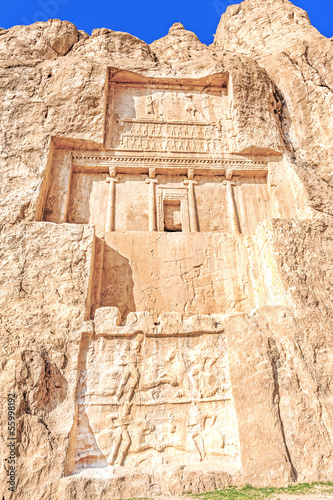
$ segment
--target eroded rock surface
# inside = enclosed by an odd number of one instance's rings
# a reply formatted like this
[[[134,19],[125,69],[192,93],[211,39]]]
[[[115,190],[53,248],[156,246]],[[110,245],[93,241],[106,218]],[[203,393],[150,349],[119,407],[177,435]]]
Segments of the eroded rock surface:
[[[8,427],[7,394],[15,394],[16,439],[15,492],[9,492],[7,480],[1,481],[0,497],[15,499],[130,498],[205,492],[231,484],[263,486],[330,480],[333,472],[332,341],[332,119],[332,42],[313,29],[305,12],[284,0],[246,0],[227,9],[218,27],[214,43],[209,48],[177,22],[164,37],[149,45],[131,35],[101,28],[88,35],[70,23],[57,20],[0,30],[1,168],[0,378],[2,393],[0,444],[3,458],[0,473],[6,479]]]
[[[238,51],[249,56],[258,62],[261,67],[265,69],[276,86],[281,98],[282,109],[280,113],[288,147],[297,160],[296,164],[303,170],[298,173],[305,181],[315,208],[332,214],[332,166],[332,134],[333,86],[332,73],[333,41],[323,36],[311,25],[307,13],[287,0],[270,0],[263,2],[259,0],[246,0],[239,5],[230,6],[222,17],[216,33],[214,45],[224,50]]]

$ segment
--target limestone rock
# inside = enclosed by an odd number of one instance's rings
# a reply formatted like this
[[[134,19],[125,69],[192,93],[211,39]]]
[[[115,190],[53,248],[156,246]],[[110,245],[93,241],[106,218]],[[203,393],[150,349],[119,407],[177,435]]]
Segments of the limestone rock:
[[[333,41],[321,35],[310,23],[307,13],[287,0],[270,0],[263,2],[256,0],[246,0],[237,6],[230,6],[222,17],[216,33],[214,45],[224,50],[239,51],[252,57],[265,69],[276,86],[281,97],[282,108],[280,114],[286,138],[291,152],[297,159],[296,168],[303,169],[299,174],[305,181],[312,197],[311,204],[314,208],[332,214],[332,204],[333,200],[331,183],[332,175],[332,121],[333,103],[332,92],[333,86],[332,73]],[[315,182],[316,188],[312,189]]]
[[[26,62],[30,60],[41,60],[54,59],[60,56],[65,56],[78,41],[82,36],[74,25],[70,22],[54,19],[47,22],[38,22],[30,26],[16,26],[1,33],[0,44],[0,59],[5,60],[10,59],[14,60],[24,59]]]
[[[157,57],[159,62],[169,63],[171,65],[176,62],[180,65],[183,60],[188,62],[192,59],[199,59],[206,56],[208,59],[207,63],[212,58],[210,50],[205,44],[201,43],[195,33],[186,30],[181,23],[175,23],[170,29],[168,35],[160,39],[153,42],[150,46]]]
[[[333,472],[332,339],[333,272],[332,265],[332,42],[313,29],[305,12],[285,0],[245,0],[223,14],[213,45],[207,46],[177,22],[167,35],[149,45],[129,34],[101,28],[88,35],[70,23],[57,20],[0,30],[1,147],[0,258],[0,378],[3,401],[0,411],[1,478],[6,478],[8,429],[8,394],[15,394],[16,445],[15,499],[132,498],[204,492],[229,485],[283,486],[294,482],[330,481]],[[0,498],[8,496],[8,482],[0,481]]]
[[[146,43],[135,37],[129,34],[110,30],[105,28],[93,30],[91,37],[84,38],[76,44],[71,52],[70,56],[78,55],[81,58],[85,57],[90,59],[95,58],[99,59],[108,58],[114,64],[120,60],[127,66],[131,61],[136,67],[138,62],[145,61],[151,64],[155,62],[155,56]]]

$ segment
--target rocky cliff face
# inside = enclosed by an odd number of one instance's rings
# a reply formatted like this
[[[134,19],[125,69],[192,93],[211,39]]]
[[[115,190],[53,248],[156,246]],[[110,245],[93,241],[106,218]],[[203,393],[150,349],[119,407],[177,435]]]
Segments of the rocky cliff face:
[[[229,7],[219,23],[214,43],[209,48],[177,22],[163,38],[148,45],[134,36],[102,28],[88,35],[70,23],[56,20],[0,31],[1,147],[1,205],[0,373],[2,398],[0,440],[3,457],[7,457],[8,419],[7,394],[16,394],[16,492],[9,492],[7,480],[1,481],[0,497],[21,499],[120,498],[208,491],[227,484],[283,485],[296,481],[331,480],[333,470],[332,327],[333,272],[332,268],[333,192],[332,167],[333,41],[320,35],[310,23],[306,13],[286,0],[244,0],[241,4]],[[96,233],[92,225],[49,220],[45,211],[51,204],[50,194],[61,177],[55,158],[71,158],[72,152],[94,152],[94,159],[106,158],[105,127],[108,116],[109,67],[133,72],[138,83],[144,78],[172,82],[197,80],[215,74],[228,75],[228,102],[221,128],[227,158],[268,165],[269,218],[246,232],[241,224],[237,234],[205,237],[205,233],[191,234],[190,243],[162,248],[164,239],[159,237],[159,251],[165,263],[159,277],[154,237],[138,254],[135,232],[127,231],[125,244],[120,231],[114,236]],[[131,338],[139,333],[148,338],[123,350],[143,354],[181,373],[181,364],[174,352],[156,354],[149,341],[165,336],[172,346],[176,338],[204,335],[208,353],[211,346],[206,336],[223,345],[228,402],[213,403],[204,419],[186,421],[191,456],[200,457],[184,466],[176,453],[167,466],[151,460],[165,455],[170,442],[142,445],[153,432],[148,413],[140,415],[140,429],[133,432],[127,415],[112,427],[115,434],[124,427],[118,448],[130,437],[128,466],[114,467],[111,448],[101,442],[104,403],[95,402],[100,375],[93,376],[93,365],[106,363],[108,354],[96,354],[104,343],[112,353],[114,338]],[[103,264],[109,251],[124,282],[115,288],[122,304],[128,293],[127,280],[134,280],[134,297],[147,292],[138,288],[151,270],[142,260],[147,250],[155,266],[154,289],[163,288],[170,266],[196,299],[197,314],[160,314],[161,302],[151,289],[146,303],[156,303],[146,321],[131,303],[127,318],[118,319],[113,302],[98,303],[103,285]],[[209,427],[221,418],[234,437],[223,436],[224,459],[205,463],[204,448]],[[255,218],[246,204],[254,195],[243,195],[241,174],[233,178],[220,168],[216,179],[234,180],[227,199],[239,205],[232,217],[248,217],[248,228]],[[200,384],[214,376],[211,353],[198,369]],[[194,370],[188,385],[193,411],[200,400]],[[220,310],[208,310],[204,300],[213,289]],[[168,435],[177,436],[177,424],[168,412]],[[214,188],[206,199],[207,219],[215,204]],[[136,404],[137,385],[132,383],[127,409]],[[130,356],[131,378],[144,377]],[[228,307],[223,308],[225,282],[230,282]],[[117,277],[109,262],[107,280],[110,285]],[[208,241],[218,241],[217,251],[205,250]],[[187,170],[180,174],[192,181],[196,174]],[[0,473],[6,479],[7,462],[2,461]],[[209,254],[218,255],[224,265],[215,264]],[[246,174],[254,186],[265,182]],[[263,205],[261,193],[251,207]],[[140,467],[140,452],[149,467]],[[159,372],[162,393],[167,384]],[[195,176],[200,182],[206,172]],[[144,440],[135,445],[138,434]],[[156,174],[148,170],[149,180]]]
[[[307,13],[287,0],[270,0],[263,2],[252,0],[246,0],[240,4],[229,7],[222,17],[215,36],[214,47],[239,52],[255,60],[267,73],[276,86],[281,102],[280,116],[285,135],[286,146],[295,158],[298,174],[306,183],[312,206],[316,209],[332,215],[332,122],[331,118],[333,102],[333,83],[332,76],[333,40],[325,38],[311,25]]]

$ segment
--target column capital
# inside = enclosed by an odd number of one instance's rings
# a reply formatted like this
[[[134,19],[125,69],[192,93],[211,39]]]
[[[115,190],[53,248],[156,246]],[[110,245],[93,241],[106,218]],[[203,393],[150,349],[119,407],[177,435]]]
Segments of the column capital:
[[[116,177],[117,170],[116,172],[116,167],[112,167],[114,166],[110,167],[109,168],[109,173],[110,177],[116,178],[114,177]]]
[[[188,184],[188,186],[192,185],[196,185],[199,183],[196,180],[192,179],[186,179],[183,181],[183,185],[187,186]]]
[[[195,172],[193,168],[189,168],[188,171],[187,176],[189,180],[194,180]]]
[[[228,186],[226,185],[232,186],[236,186],[236,183],[231,181],[231,180],[226,179],[226,180],[223,181],[222,184]]]
[[[226,172],[225,176],[227,180],[230,180],[231,181],[233,176],[233,172],[232,169],[227,169]]]
[[[155,178],[156,174],[156,168],[152,167],[150,167],[148,171],[149,172],[148,176],[150,177],[148,178]]]
[[[114,177],[108,177],[107,179],[106,177],[106,182],[109,183],[114,182],[112,183],[116,183],[118,182],[118,178]]]
[[[145,183],[149,184],[154,183],[152,184],[157,184],[159,181],[157,179],[151,178],[147,178],[146,180],[145,178]]]

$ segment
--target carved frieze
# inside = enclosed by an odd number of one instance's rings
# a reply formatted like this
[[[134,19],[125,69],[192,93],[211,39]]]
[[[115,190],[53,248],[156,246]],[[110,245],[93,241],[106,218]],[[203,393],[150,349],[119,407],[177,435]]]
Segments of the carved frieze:
[[[158,151],[168,153],[194,152],[210,154],[221,154],[228,149],[223,124],[229,108],[229,102],[227,92],[227,75],[219,74],[196,80],[182,80],[176,81],[171,78],[161,79],[140,77],[141,82],[137,82],[139,76],[129,72],[122,72],[122,79],[117,72],[109,77],[108,110],[106,120],[105,139],[104,143],[106,148],[129,151]]]
[[[141,120],[125,120],[122,124],[126,132],[122,133],[120,142],[117,149],[122,150],[136,150],[167,152],[174,153],[180,152],[220,154],[224,152],[223,141],[220,136],[218,128],[208,123],[169,122]]]
[[[266,177],[268,172],[268,162],[260,160],[254,160],[236,155],[222,155],[216,158],[204,155],[194,155],[185,154],[165,155],[161,153],[151,153],[141,154],[137,152],[129,153],[115,151],[105,152],[88,152],[73,152],[72,157],[72,167],[74,172],[108,172],[110,167],[114,167],[118,173],[126,173],[137,172],[148,173],[149,168],[155,168],[157,173],[177,172],[182,173],[187,173],[188,168],[194,169],[194,174],[200,175],[204,174],[219,175],[224,175],[228,173],[231,175],[241,175],[245,177]]]
[[[95,466],[102,462],[109,465],[144,466],[173,463],[178,464],[212,462],[224,465],[239,465],[239,451],[236,416],[228,373],[227,350],[223,333],[152,336],[146,336],[142,331],[129,338],[105,337],[90,338],[86,344],[86,363],[82,370],[82,381],[78,402],[79,416],[76,451],[76,468]]]

